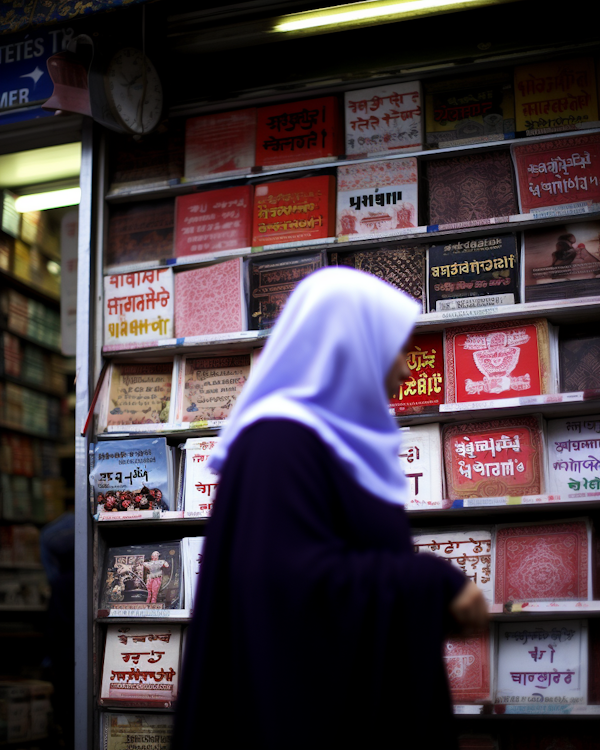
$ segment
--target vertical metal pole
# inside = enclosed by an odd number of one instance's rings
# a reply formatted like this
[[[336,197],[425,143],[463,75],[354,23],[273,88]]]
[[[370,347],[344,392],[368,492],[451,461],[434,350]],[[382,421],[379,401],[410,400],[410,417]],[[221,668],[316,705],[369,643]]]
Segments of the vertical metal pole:
[[[93,195],[93,123],[90,118],[84,118],[82,133],[82,153],[80,178],[81,196],[79,212],[77,295],[76,362],[77,380],[76,384],[75,489],[75,740],[74,747],[82,750],[93,747],[92,735],[93,723],[92,646],[93,640],[92,592],[92,549],[93,543],[92,524],[88,501],[88,439],[80,435],[88,411],[90,399],[90,347],[93,343],[90,336],[90,299],[93,280],[91,247],[92,241]]]

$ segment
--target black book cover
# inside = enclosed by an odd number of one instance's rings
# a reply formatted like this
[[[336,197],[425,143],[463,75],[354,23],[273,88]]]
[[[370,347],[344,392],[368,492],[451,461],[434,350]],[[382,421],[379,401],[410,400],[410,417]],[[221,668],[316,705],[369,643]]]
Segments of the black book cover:
[[[574,392],[592,389],[600,389],[600,335],[597,325],[560,327],[559,333],[560,392]]]

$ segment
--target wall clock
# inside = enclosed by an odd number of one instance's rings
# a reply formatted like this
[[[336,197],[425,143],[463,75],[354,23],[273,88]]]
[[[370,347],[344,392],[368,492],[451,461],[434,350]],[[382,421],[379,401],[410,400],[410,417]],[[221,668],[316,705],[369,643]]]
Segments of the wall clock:
[[[156,127],[160,120],[163,103],[163,94],[160,79],[152,63],[141,50],[130,47],[117,51],[109,61],[103,75],[106,100],[117,125],[127,132],[138,135],[149,133]]]

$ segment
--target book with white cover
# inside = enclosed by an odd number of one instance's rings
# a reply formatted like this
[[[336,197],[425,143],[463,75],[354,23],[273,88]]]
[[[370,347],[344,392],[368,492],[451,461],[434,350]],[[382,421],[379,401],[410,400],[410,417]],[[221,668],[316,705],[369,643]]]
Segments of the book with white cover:
[[[129,704],[150,707],[170,708],[177,697],[181,659],[181,626],[158,622],[149,622],[144,624],[130,623],[125,626],[116,624],[107,627],[100,696],[100,705]]]
[[[439,423],[411,427],[401,428],[402,440],[399,456],[401,465],[409,484],[409,497],[406,503],[406,510],[429,509],[443,508],[442,465],[441,440]]]
[[[455,530],[430,530],[414,533],[413,542],[416,552],[429,552],[441,557],[459,569],[482,590],[484,597],[490,606],[494,601],[493,548],[493,533],[490,527],[477,529]]]
[[[198,537],[186,537],[181,540],[182,565],[184,577],[184,604],[185,608],[193,611],[196,592],[202,565],[205,537],[200,536]]]
[[[219,442],[219,437],[189,438],[185,444],[185,470],[183,504],[184,512],[193,513],[199,517],[207,517],[211,515],[218,488],[218,477],[208,466],[208,459]]]
[[[548,466],[548,492],[552,495],[558,495],[565,501],[600,497],[600,414],[591,416],[573,417],[551,420],[547,422]]]
[[[516,703],[537,705],[562,703],[567,704],[587,704],[588,659],[587,621],[571,619],[562,621],[524,622],[499,624],[498,644],[496,703],[512,704]]]

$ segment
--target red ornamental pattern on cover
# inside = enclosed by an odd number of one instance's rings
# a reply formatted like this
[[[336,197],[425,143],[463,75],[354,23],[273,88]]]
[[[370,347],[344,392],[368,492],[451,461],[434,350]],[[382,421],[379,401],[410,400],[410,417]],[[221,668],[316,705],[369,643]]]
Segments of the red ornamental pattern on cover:
[[[104,343],[139,343],[173,337],[173,269],[156,269],[104,277]]]
[[[376,153],[411,148],[421,147],[422,116],[421,107],[421,87],[418,81],[395,84],[391,87],[377,87],[355,91],[347,92],[345,96],[346,153],[355,155]]]
[[[478,327],[450,329],[446,333],[446,395],[448,403],[488,400],[523,395],[538,395],[545,392],[545,379],[540,360],[539,326],[534,323],[515,323],[514,327]]]
[[[251,246],[251,210],[253,187],[243,186],[178,197],[176,201],[176,219],[175,252],[176,257],[212,252],[232,250]]]
[[[524,417],[520,419],[493,420],[489,422],[447,426],[444,430],[444,451],[448,497],[452,500],[467,498],[534,495],[542,492],[541,467],[541,453],[542,449],[540,425],[536,417]]]
[[[521,212],[526,213],[536,209],[578,202],[600,202],[600,134],[592,134],[535,143],[511,146],[516,166]]]
[[[371,164],[338,167],[337,235],[366,234],[375,232],[414,227],[418,225],[417,159],[410,158],[396,161],[382,161]]]
[[[510,601],[588,600],[588,529],[585,522],[570,523],[510,527],[498,529],[496,539],[496,585],[495,598],[498,603]]]
[[[242,286],[240,260],[236,259],[194,270],[178,273],[175,279],[176,302],[175,307],[175,330],[178,337],[237,332],[242,331],[244,327],[244,318],[242,308]]]
[[[445,644],[443,657],[449,682],[452,699],[456,703],[461,703],[485,700],[490,698],[490,655],[489,634],[487,631],[478,635],[463,638],[457,637],[448,639]]]

